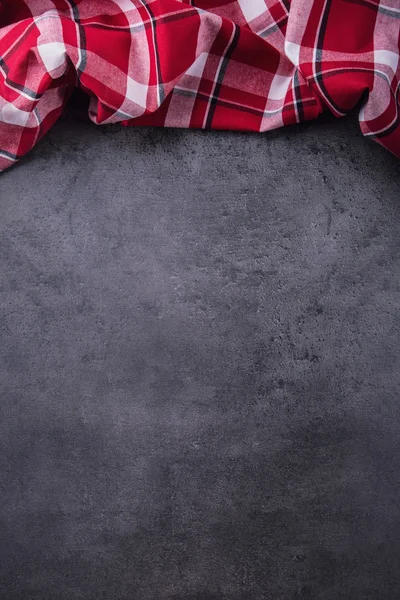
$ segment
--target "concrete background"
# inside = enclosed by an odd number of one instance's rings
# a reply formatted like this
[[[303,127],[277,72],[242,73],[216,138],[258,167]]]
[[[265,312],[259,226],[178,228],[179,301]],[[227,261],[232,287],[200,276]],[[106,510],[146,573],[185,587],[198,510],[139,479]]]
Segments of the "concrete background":
[[[361,136],[354,119],[322,121],[264,135],[97,128],[73,108],[26,159],[0,177],[0,383],[1,387],[0,422],[0,598],[7,600],[376,600],[400,598],[400,520],[400,162]]]

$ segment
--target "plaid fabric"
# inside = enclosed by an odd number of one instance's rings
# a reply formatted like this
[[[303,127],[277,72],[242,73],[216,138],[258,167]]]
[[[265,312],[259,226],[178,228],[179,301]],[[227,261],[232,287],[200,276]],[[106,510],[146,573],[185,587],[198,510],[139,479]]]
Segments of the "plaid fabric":
[[[360,121],[362,132],[400,156],[400,7],[399,0],[15,0],[0,0],[0,170],[5,169],[30,150],[59,117],[74,87],[79,86],[91,96],[89,116],[96,124],[120,122],[125,125],[145,125],[263,131],[317,117],[326,108],[339,118],[361,101]]]

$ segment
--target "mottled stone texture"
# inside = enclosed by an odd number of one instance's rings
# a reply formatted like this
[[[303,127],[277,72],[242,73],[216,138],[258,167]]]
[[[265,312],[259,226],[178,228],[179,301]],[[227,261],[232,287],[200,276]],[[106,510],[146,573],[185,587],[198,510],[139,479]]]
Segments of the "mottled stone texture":
[[[26,159],[0,177],[0,383],[1,387],[0,422],[0,598],[7,600],[391,600],[400,598],[400,162],[361,135],[353,120],[329,120],[262,135],[94,127],[78,113],[66,116]]]

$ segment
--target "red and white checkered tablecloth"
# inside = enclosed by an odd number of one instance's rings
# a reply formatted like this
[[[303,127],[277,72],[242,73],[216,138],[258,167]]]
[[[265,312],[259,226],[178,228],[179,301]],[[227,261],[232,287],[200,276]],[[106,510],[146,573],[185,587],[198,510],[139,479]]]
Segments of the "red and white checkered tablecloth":
[[[357,105],[361,105],[359,118],[362,132],[400,157],[400,0],[48,0],[0,0],[0,170],[5,169],[29,151],[58,118],[76,85],[91,96],[89,116],[96,124],[120,122],[125,125],[142,125],[263,131],[314,118],[325,109],[340,117]]]

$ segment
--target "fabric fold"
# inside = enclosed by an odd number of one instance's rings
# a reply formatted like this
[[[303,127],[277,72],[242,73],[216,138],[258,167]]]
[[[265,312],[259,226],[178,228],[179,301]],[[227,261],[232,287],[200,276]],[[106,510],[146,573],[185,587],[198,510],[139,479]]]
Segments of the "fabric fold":
[[[340,117],[363,101],[359,120],[362,132],[400,157],[400,64],[400,10],[397,0],[276,0],[2,0],[0,17],[0,169],[4,170],[29,151],[59,118],[74,88],[79,85],[91,98],[88,117],[97,124],[120,123],[124,125],[230,129],[264,132],[282,126],[316,118],[325,109]]]

